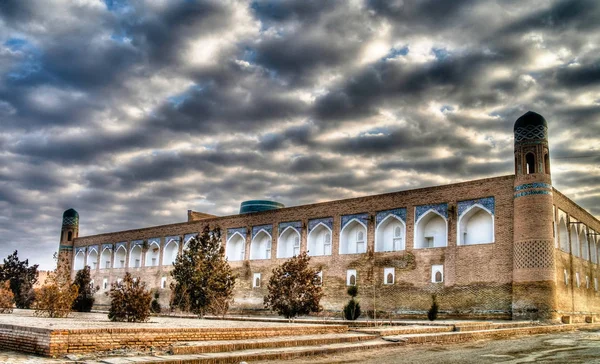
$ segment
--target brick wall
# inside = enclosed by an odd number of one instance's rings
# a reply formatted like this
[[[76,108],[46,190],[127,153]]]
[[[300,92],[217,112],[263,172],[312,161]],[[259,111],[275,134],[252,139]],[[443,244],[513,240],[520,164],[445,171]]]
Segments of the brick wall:
[[[267,283],[273,268],[286,260],[277,258],[278,223],[299,220],[303,225],[301,236],[301,251],[307,250],[307,227],[309,219],[333,216],[332,256],[312,257],[311,264],[323,271],[325,296],[322,302],[325,310],[339,311],[347,301],[346,269],[357,269],[361,304],[364,309],[376,308],[398,314],[417,313],[421,314],[431,306],[431,294],[436,294],[441,309],[457,315],[505,315],[511,311],[511,288],[513,264],[513,175],[449,185],[307,205],[251,214],[228,216],[79,238],[75,240],[75,247],[179,235],[200,232],[205,225],[218,226],[224,231],[228,228],[247,228],[272,223],[272,259],[230,262],[239,277],[236,283],[234,310],[262,310]],[[457,217],[455,212],[448,218],[448,246],[443,248],[414,249],[415,207],[419,205],[445,203],[452,209],[459,201],[476,199],[493,196],[495,200],[495,243],[457,247]],[[342,215],[366,213],[373,217],[378,211],[406,207],[406,251],[374,253],[375,222],[371,219],[367,224],[367,244],[369,253],[338,255]],[[170,266],[137,268],[99,269],[92,272],[95,285],[101,285],[104,278],[113,283],[128,270],[148,283],[150,287],[158,288],[162,277],[169,277]],[[431,268],[433,264],[444,264],[444,283],[431,284]],[[383,271],[384,267],[395,267],[395,284],[383,286]],[[262,288],[252,288],[252,273],[262,273]],[[161,303],[167,307],[170,292],[161,288]],[[108,299],[101,290],[96,296],[99,305],[108,303]],[[246,238],[246,252],[250,251],[251,233]],[[375,276],[375,301],[373,297],[371,275]]]

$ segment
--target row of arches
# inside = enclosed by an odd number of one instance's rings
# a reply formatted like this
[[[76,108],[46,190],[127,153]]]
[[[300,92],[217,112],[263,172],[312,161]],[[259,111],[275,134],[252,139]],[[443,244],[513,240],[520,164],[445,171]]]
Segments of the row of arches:
[[[481,205],[475,204],[462,213],[458,221],[457,245],[468,245],[490,243],[494,243],[494,221],[492,212]],[[448,236],[448,220],[438,212],[432,209],[419,217],[415,224],[415,231],[414,248],[434,248],[447,246]],[[406,249],[406,226],[403,220],[391,213],[376,226],[374,247],[376,252],[402,251]],[[340,234],[339,254],[356,254],[367,253],[367,225],[359,219],[352,219],[342,227]],[[332,254],[332,228],[321,222],[310,230],[307,237],[307,251],[309,256],[323,256]],[[288,258],[300,253],[301,235],[299,228],[289,226],[282,231],[277,241],[277,258]],[[273,239],[270,233],[265,230],[261,230],[251,239],[249,260],[270,259]],[[239,261],[245,259],[246,238],[239,232],[234,232],[226,241],[226,255],[229,261]]]
[[[121,245],[115,248],[113,253],[112,247],[102,247],[100,254],[97,247],[88,247],[87,252],[84,250],[77,251],[74,258],[74,269],[77,270],[83,269],[87,264],[92,269],[131,268],[152,267],[161,265],[171,265],[175,260],[179,251],[179,242],[171,238],[165,245],[162,250],[162,263],[161,260],[161,249],[158,241],[150,241],[146,249],[140,244],[133,244],[128,251],[125,245]]]
[[[574,256],[596,263],[600,261],[598,255],[600,251],[598,244],[600,244],[600,235],[593,232],[580,222],[574,221],[571,222],[566,214],[559,214],[558,225],[555,229],[556,245],[559,249],[565,252],[570,253]],[[571,227],[569,228],[568,222],[570,222]]]

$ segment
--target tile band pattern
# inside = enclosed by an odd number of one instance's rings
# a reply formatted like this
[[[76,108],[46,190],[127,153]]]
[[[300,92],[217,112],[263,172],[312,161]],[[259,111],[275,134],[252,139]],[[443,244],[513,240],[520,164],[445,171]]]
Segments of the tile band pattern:
[[[333,217],[329,217],[327,218],[322,218],[309,220],[308,225],[308,231],[309,233],[318,225],[322,223],[330,229],[333,230]]]
[[[265,230],[271,237],[272,235],[272,225],[268,224],[270,225],[266,225],[254,226],[252,228],[252,240],[260,231],[261,230]]]
[[[406,224],[406,216],[407,212],[406,208],[397,208],[399,209],[395,209],[377,212],[376,217],[376,224],[377,226],[386,218],[390,215],[392,215],[398,218],[403,222]]]
[[[534,190],[532,191],[527,191],[516,193],[514,196],[515,199],[521,197],[532,195],[540,195],[544,194],[548,195],[552,195],[552,192],[543,190]]]
[[[302,226],[302,222],[300,221],[297,221],[293,222],[287,222],[279,223],[278,228],[278,233],[280,237],[281,235],[286,228],[291,227],[295,230],[300,234],[301,234]]]
[[[343,229],[348,223],[354,219],[355,219],[361,222],[366,226],[368,226],[369,214],[367,213],[360,213],[362,214],[342,215],[341,218],[341,225],[340,230],[344,230]]]
[[[457,206],[458,210],[458,216],[460,217],[467,210],[474,205],[478,204],[484,207],[488,210],[494,215],[495,213],[495,201],[494,197],[488,197],[479,199],[463,201],[458,202]]]
[[[416,206],[415,221],[418,221],[420,217],[424,215],[427,211],[432,210],[438,213],[446,219],[448,218],[448,204],[446,203],[441,203],[439,204],[430,204],[426,205]]]
[[[539,188],[545,188],[550,189],[553,187],[549,184],[540,182],[535,182],[537,183],[530,183],[524,184],[514,187],[514,191],[518,191],[526,189]]]
[[[241,227],[239,228],[233,228],[227,229],[227,240],[229,240],[233,235],[237,233],[241,235],[244,239],[245,241],[247,234],[247,230],[245,227]]]

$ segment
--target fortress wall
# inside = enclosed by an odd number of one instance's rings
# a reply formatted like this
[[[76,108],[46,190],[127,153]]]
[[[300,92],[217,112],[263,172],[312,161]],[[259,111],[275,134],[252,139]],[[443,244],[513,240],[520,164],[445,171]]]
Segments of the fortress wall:
[[[272,259],[230,262],[239,277],[236,284],[234,309],[250,311],[263,309],[262,301],[272,269],[286,260],[277,258],[278,223],[292,221],[302,221],[301,250],[307,250],[307,221],[314,218],[333,217],[332,256],[312,257],[311,264],[323,271],[325,296],[322,302],[325,310],[339,311],[347,301],[346,269],[357,269],[359,298],[364,311],[374,306],[379,310],[392,311],[398,314],[423,313],[431,306],[431,294],[436,294],[441,310],[466,317],[481,315],[493,317],[506,317],[511,311],[513,255],[513,175],[449,185],[293,207],[257,213],[222,217],[79,238],[75,240],[75,247],[187,234],[198,232],[207,224],[212,227],[219,226],[225,233],[228,228],[245,228],[272,223]],[[373,218],[367,224],[367,253],[338,255],[342,215],[364,213],[374,216],[378,211],[406,207],[406,251],[373,253],[375,223]],[[457,246],[457,202],[491,196],[495,198],[495,243],[466,246]],[[415,205],[447,203],[451,211],[448,220],[448,246],[443,248],[414,249]],[[170,266],[136,268],[97,269],[92,272],[95,285],[101,285],[104,278],[113,283],[128,270],[148,283],[151,288],[159,287],[162,277],[169,277]],[[431,283],[431,268],[433,264],[444,264],[444,283]],[[395,267],[395,284],[383,286],[383,271],[384,267]],[[262,283],[261,288],[252,288],[253,273],[261,273]],[[160,289],[162,305],[167,306],[170,292],[166,289]],[[97,295],[97,304],[109,303],[102,289]],[[248,253],[251,238],[249,233],[246,240],[246,250]],[[375,279],[375,290],[373,286],[373,275]]]
[[[557,283],[557,297],[559,313],[565,315],[573,315],[573,322],[583,322],[586,316],[594,316],[596,320],[600,320],[600,290],[596,291],[594,285],[594,278],[598,279],[600,288],[600,269],[599,265],[592,262],[557,249],[556,269]],[[596,232],[600,232],[600,222],[589,213],[562,194],[554,189],[553,194],[555,206],[568,214],[570,218],[574,218]],[[581,286],[577,287],[576,280],[576,273],[579,273]],[[565,269],[569,277],[569,283],[565,284],[564,273]],[[590,280],[589,289],[586,285],[585,277],[588,276]],[[575,228],[575,224],[569,224],[569,231]]]

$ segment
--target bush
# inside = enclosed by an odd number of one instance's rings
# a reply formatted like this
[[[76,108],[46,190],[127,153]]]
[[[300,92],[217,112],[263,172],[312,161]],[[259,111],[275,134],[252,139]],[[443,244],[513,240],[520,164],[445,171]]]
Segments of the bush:
[[[344,306],[343,310],[344,316],[346,320],[355,320],[359,318],[361,314],[360,304],[353,298]]]
[[[70,283],[69,273],[59,267],[56,271],[49,274],[44,285],[35,292],[34,313],[37,316],[44,316],[54,318],[67,317],[71,311],[74,302],[78,294],[78,287]]]
[[[10,281],[6,281],[0,285],[0,313],[12,313],[14,304],[14,295],[10,287]]]
[[[75,277],[73,284],[78,287],[78,294],[73,304],[73,310],[80,312],[90,312],[92,308],[95,301],[94,294],[96,290],[91,284],[90,266],[85,266],[84,269],[78,271]]]
[[[344,316],[346,320],[355,320],[360,317],[361,313],[360,304],[354,299],[358,294],[358,290],[357,286],[351,286],[347,288],[347,293],[351,298],[348,303],[344,306],[343,311]]]
[[[435,295],[432,295],[432,304],[427,314],[427,316],[430,321],[433,321],[437,319],[438,311],[439,308],[438,305]]]
[[[292,257],[281,265],[273,269],[268,286],[268,294],[264,299],[265,308],[271,309],[288,319],[298,316],[321,311],[320,300],[323,296],[319,275],[317,271],[309,267],[310,257],[304,252],[299,255]]]
[[[12,254],[5,258],[3,264],[0,264],[0,282],[9,281],[10,287],[13,294],[15,303],[17,308],[30,308],[33,303],[35,298],[33,286],[37,281],[38,273],[37,271],[38,265],[29,266],[28,260],[20,261],[18,257],[18,252],[15,250]]]
[[[152,298],[151,293],[146,288],[146,284],[142,282],[138,279],[134,280],[128,271],[124,277],[122,283],[112,283],[109,293],[111,300],[108,318],[112,321],[143,322],[148,320],[150,315],[150,302]]]
[[[223,316],[228,310],[230,304],[233,300],[233,292],[236,277],[224,256],[224,248],[221,243],[221,233],[219,228],[210,231],[207,225],[202,233],[189,241],[187,249],[177,256],[171,275],[175,281],[171,283],[171,308],[178,308],[184,311],[192,312],[201,317],[208,311],[214,314]]]
[[[157,314],[161,313],[162,308],[161,307],[159,302],[158,301],[159,297],[159,293],[157,290],[154,294],[154,298],[151,303],[151,309],[150,307],[151,312]]]

